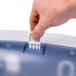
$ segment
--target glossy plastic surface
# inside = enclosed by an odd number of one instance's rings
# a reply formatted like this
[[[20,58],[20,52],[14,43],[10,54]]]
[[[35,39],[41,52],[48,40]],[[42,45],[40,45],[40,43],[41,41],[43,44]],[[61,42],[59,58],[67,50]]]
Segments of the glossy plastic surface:
[[[41,45],[46,45],[46,48],[44,49],[45,51],[43,56],[43,54],[35,53],[34,52],[27,50],[26,52],[26,48],[24,53],[23,51],[24,48],[25,42],[13,41],[0,41],[0,76],[69,76],[73,75],[71,76],[76,76],[76,71],[75,73],[76,69],[76,48],[63,46],[48,44],[43,44]],[[26,43],[27,45],[27,42]]]

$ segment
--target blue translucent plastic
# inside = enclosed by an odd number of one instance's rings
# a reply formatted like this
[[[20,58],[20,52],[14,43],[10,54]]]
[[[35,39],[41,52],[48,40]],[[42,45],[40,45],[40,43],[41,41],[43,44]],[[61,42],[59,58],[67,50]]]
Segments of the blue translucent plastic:
[[[26,44],[25,42],[13,41],[0,41],[0,76],[59,76],[58,72],[60,64],[63,62],[64,64],[66,61],[67,65],[65,64],[63,67],[63,73],[64,75],[62,76],[67,76],[65,75],[69,76],[69,70],[71,65],[69,66],[68,66],[70,62],[74,68],[74,76],[76,76],[76,71],[75,73],[76,69],[76,48],[63,46],[50,44],[41,44],[41,49],[42,47],[41,51],[43,52],[39,53],[36,53],[35,49],[34,52],[28,49],[27,45],[25,49],[24,48],[25,44],[28,45],[26,41]],[[10,55],[14,55],[13,56],[15,55],[14,59],[18,59],[16,58],[16,54],[18,58],[19,60],[18,64],[19,63],[18,67],[19,65],[19,71],[15,72],[16,71],[11,71],[5,68],[9,66],[6,65],[7,63],[5,59],[9,59],[7,57],[11,58],[10,57]],[[13,62],[11,63],[15,66],[15,62],[14,61],[14,65]],[[10,60],[13,61],[13,59]],[[13,67],[15,68],[17,67]]]

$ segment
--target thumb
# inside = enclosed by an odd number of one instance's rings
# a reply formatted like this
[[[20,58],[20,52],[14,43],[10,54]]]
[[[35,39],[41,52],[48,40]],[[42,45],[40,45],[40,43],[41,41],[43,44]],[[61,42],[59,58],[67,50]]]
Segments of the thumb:
[[[35,27],[33,31],[32,30],[33,34],[32,32],[32,37],[35,41],[36,40],[40,39],[43,35],[45,31],[48,27],[47,25],[49,25],[47,23],[49,22],[46,22],[46,18],[42,18],[44,19],[40,19],[38,23]]]

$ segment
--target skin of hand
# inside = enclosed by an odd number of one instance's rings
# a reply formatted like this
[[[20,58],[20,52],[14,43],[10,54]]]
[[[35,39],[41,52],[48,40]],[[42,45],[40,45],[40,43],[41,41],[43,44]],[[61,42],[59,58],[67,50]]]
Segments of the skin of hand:
[[[30,28],[33,34],[32,33],[32,38],[36,40],[41,38],[43,35],[46,29],[49,29],[47,28],[52,27],[60,25],[66,22],[70,19],[75,17],[76,19],[76,9],[75,4],[76,6],[76,0],[35,0],[33,4],[32,10],[30,18]]]

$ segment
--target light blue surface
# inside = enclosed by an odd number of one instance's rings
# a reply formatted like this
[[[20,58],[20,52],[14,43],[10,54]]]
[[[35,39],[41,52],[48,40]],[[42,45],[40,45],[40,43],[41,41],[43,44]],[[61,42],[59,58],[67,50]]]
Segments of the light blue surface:
[[[23,51],[23,50],[25,43],[26,42],[22,42],[16,41],[18,42],[10,41],[0,41],[0,76],[60,76],[58,75],[62,73],[60,72],[59,74],[60,67],[59,69],[60,65],[64,63],[63,68],[63,76],[70,76],[69,73],[70,75],[69,71],[70,73],[70,67],[72,67],[74,74],[73,76],[76,76],[75,72],[76,70],[76,48],[69,47],[56,45],[48,44],[46,44],[46,47],[44,55],[40,54],[36,54],[36,53],[29,52],[25,50],[24,54]],[[10,65],[7,64],[11,63],[10,64]],[[71,66],[68,66],[69,65]],[[13,68],[15,69],[12,69]]]

